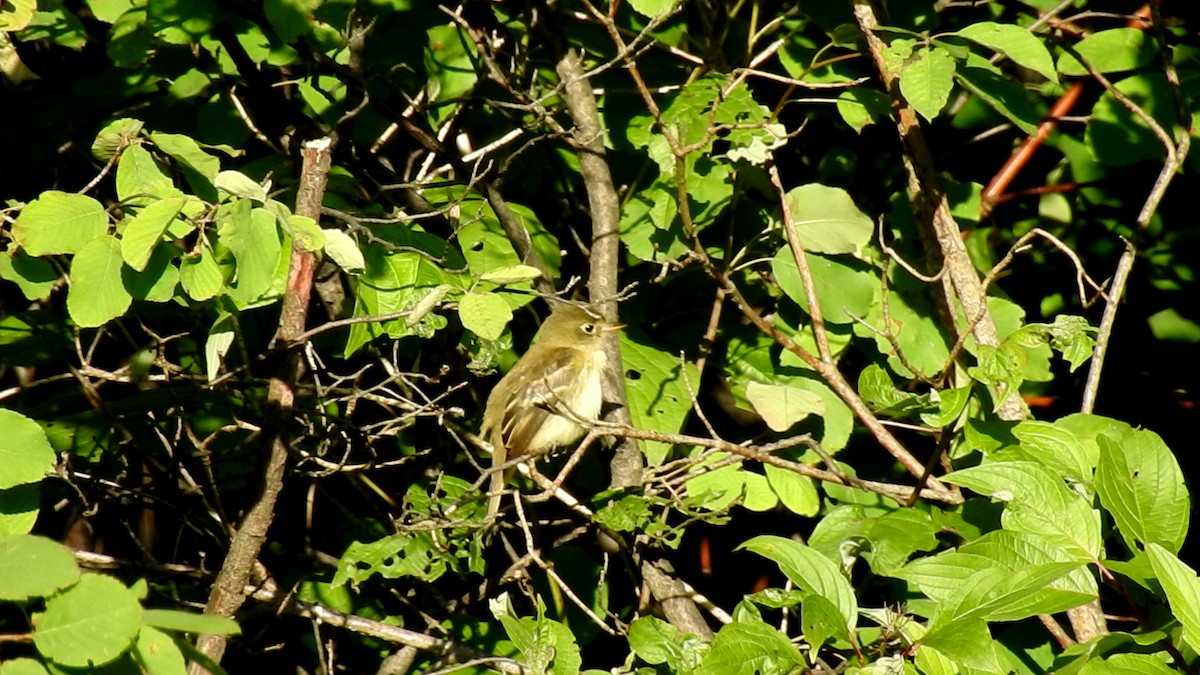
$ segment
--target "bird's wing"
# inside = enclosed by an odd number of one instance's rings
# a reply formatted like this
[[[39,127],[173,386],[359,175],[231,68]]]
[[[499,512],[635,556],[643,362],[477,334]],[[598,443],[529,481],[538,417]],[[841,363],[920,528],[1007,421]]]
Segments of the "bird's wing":
[[[575,379],[581,375],[574,366],[579,351],[568,348],[557,348],[548,352],[545,359],[531,364],[514,378],[514,388],[508,400],[499,429],[509,458],[525,454],[533,437],[551,415],[556,414],[561,408],[566,392],[576,385]]]
[[[496,385],[490,397],[481,431],[486,439],[493,445],[492,465],[493,469],[489,491],[489,519],[498,512],[507,474],[512,471],[500,469],[508,460],[525,455],[534,435],[559,406],[560,397],[572,383],[573,359],[577,357],[575,350],[560,348],[548,351],[545,359],[534,362],[522,360]],[[494,397],[504,397],[508,403],[501,411],[489,405]]]

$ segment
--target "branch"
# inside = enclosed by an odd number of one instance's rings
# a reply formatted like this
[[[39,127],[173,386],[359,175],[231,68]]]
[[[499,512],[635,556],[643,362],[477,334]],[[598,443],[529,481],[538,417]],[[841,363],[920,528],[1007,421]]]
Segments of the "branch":
[[[606,160],[601,121],[590,85],[583,72],[579,56],[570,49],[558,62],[556,69],[563,84],[562,95],[575,126],[571,133],[579,158],[581,173],[587,193],[593,224],[588,288],[590,299],[608,321],[617,321],[620,201]],[[614,333],[605,343],[609,366],[606,372],[604,385],[605,399],[618,405],[607,419],[629,427],[632,423],[628,409],[624,374],[618,338]],[[611,464],[612,488],[619,488],[640,484],[643,465],[642,455],[636,442],[620,443]]]
[[[956,296],[966,317],[981,317],[971,330],[978,345],[999,346],[999,338],[977,273],[967,253],[958,224],[952,215],[916,114],[900,93],[898,75],[890,67],[885,57],[885,44],[875,33],[880,25],[869,0],[853,0],[853,12],[896,112],[896,128],[902,144],[909,200],[918,214],[918,221],[931,229],[920,229],[929,254],[935,252],[944,262],[947,274],[942,283],[944,306],[952,310]],[[1007,396],[997,412],[1002,419],[1017,420],[1024,417],[1019,397]],[[960,330],[951,310],[951,325]]]
[[[243,592],[262,547],[272,520],[278,495],[282,488],[288,450],[284,428],[291,415],[301,368],[300,351],[292,350],[284,357],[269,384],[263,437],[266,441],[267,455],[261,494],[249,510],[234,534],[222,567],[210,593],[204,613],[231,618],[246,600]],[[294,244],[286,290],[274,342],[286,344],[303,334],[317,259],[314,253],[302,250]],[[296,213],[318,221],[332,154],[332,142],[328,137],[306,142],[303,149],[303,166],[297,193]],[[197,640],[197,649],[218,664],[226,648],[226,637],[221,635],[202,635]],[[192,675],[201,675],[208,671],[194,662],[189,671]]]

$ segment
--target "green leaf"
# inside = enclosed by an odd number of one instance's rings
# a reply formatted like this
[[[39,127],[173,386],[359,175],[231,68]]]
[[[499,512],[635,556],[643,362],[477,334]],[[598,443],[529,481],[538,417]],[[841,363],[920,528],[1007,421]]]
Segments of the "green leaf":
[[[459,302],[458,312],[464,327],[487,340],[498,340],[503,333],[505,328],[513,316],[510,306],[503,298],[496,294],[471,292],[464,295]]]
[[[1008,503],[1002,517],[1005,528],[1037,534],[1060,540],[1063,544],[1092,559],[1099,559],[1101,546],[1100,525],[1098,515],[1081,496],[1068,490],[1061,478],[1040,464],[1028,461],[997,461],[947,474],[943,480]]]
[[[33,20],[38,6],[36,0],[8,0],[0,10],[0,31],[8,32],[19,31],[27,27]]]
[[[17,217],[12,227],[12,236],[30,256],[43,256],[53,254],[76,254],[91,241],[104,235],[108,228],[108,217],[102,205],[91,197],[52,190],[48,190],[26,206]]]
[[[830,510],[817,525],[808,540],[809,545],[831,559],[837,559],[847,553],[844,547],[852,546],[867,560],[875,574],[890,575],[904,564],[914,552],[934,550],[938,544],[936,537],[937,529],[929,515],[913,510],[898,510],[877,514],[870,509],[857,505],[841,505]]]
[[[206,374],[210,382],[215,380],[220,374],[224,359],[232,345],[235,337],[231,316],[222,311],[208,332],[204,350]]]
[[[1129,653],[1118,653],[1107,656],[1101,660],[1093,659],[1088,660],[1078,672],[1078,675],[1173,675],[1179,672],[1165,663],[1161,657],[1151,654]]]
[[[680,662],[682,654],[681,642],[683,637],[675,627],[665,621],[653,616],[642,616],[634,621],[629,627],[628,639],[630,647],[637,656],[648,663],[655,665]]]
[[[661,350],[651,344],[646,336],[635,330],[625,330],[620,333],[619,341],[625,370],[628,405],[634,427],[666,433],[678,433],[691,409],[692,392],[699,386],[699,374],[694,364],[673,354]],[[642,441],[643,452],[652,466],[662,464],[670,448],[666,443]]]
[[[263,4],[263,11],[268,20],[282,42],[289,44],[301,37],[312,33],[312,24],[316,10],[321,6],[320,0],[266,0]]]
[[[1147,319],[1150,328],[1156,339],[1160,340],[1192,344],[1200,343],[1200,324],[1183,316],[1175,308],[1167,308],[1151,315]]]
[[[809,184],[794,188],[787,193],[786,199],[799,240],[806,252],[828,254],[851,254],[860,258],[864,248],[870,241],[873,232],[874,224],[871,218],[858,209],[850,195],[842,189],[818,184]]]
[[[977,669],[985,673],[999,675],[1008,671],[1000,665],[993,639],[985,622],[978,619],[968,619],[956,623],[952,626],[943,626],[941,630],[932,631],[921,640],[922,647],[936,650],[959,664]]]
[[[1110,92],[1104,91],[1094,106],[1084,134],[1088,149],[1096,160],[1110,166],[1123,167],[1145,160],[1158,161],[1165,156],[1165,147],[1145,122],[1131,111]],[[1181,124],[1174,103],[1174,91],[1163,75],[1155,73],[1135,75],[1113,83],[1115,88],[1159,123],[1169,134]]]
[[[175,197],[156,201],[141,209],[125,226],[121,233],[121,251],[124,261],[132,268],[138,271],[144,270],[155,248],[162,240],[163,236],[186,202],[185,197]]]
[[[968,386],[956,389],[936,390],[931,393],[930,398],[935,407],[934,411],[920,413],[921,420],[927,425],[937,428],[949,426],[957,420],[966,406],[970,398],[971,388]]]
[[[156,131],[149,134],[149,138],[157,148],[185,167],[211,182],[216,178],[220,168],[220,163],[218,158],[204,151],[196,141],[187,135],[166,133]]]
[[[956,73],[956,80],[997,112],[1012,122],[1026,134],[1033,134],[1045,113],[1045,107],[1020,83],[1005,76],[989,63],[977,55],[973,54],[968,57],[966,64],[960,65]],[[977,219],[979,211],[976,209],[969,219]]]
[[[903,281],[903,276],[901,281],[890,285],[887,295],[887,305],[888,313],[885,320],[883,302],[874,301],[865,318],[867,326],[856,322],[853,329],[856,336],[874,340],[878,351],[887,357],[889,370],[903,377],[915,377],[900,360],[887,336],[891,336],[905,357],[905,361],[926,376],[935,374],[942,368],[948,358],[952,340],[943,329],[925,290],[910,289],[911,282]],[[874,282],[874,288],[879,289],[879,282]]]
[[[838,608],[826,598],[817,594],[809,594],[804,597],[801,606],[801,627],[806,640],[815,648],[820,647],[829,637],[836,637],[848,642],[851,638],[849,631],[845,630]]]
[[[1096,32],[1077,43],[1075,49],[1083,60],[1102,73],[1134,70],[1151,62],[1157,52],[1154,41],[1143,29],[1128,27],[1121,27]],[[1087,68],[1071,53],[1063,53],[1058,60],[1058,69],[1062,74],[1072,76],[1089,75]]]
[[[905,98],[921,116],[930,121],[936,118],[946,103],[953,86],[953,77],[955,69],[955,59],[942,48],[922,48],[914,59],[906,63],[900,70],[900,89]]]
[[[133,300],[123,283],[122,269],[123,265],[120,242],[112,236],[103,236],[93,240],[82,248],[72,261],[70,272],[70,286],[67,299],[67,308],[72,320],[82,328],[97,327],[124,314]]]
[[[49,673],[40,661],[30,658],[21,657],[19,658],[7,659],[0,664],[0,675],[49,675]]]
[[[171,179],[143,144],[136,144],[124,149],[118,162],[115,180],[118,198],[133,205],[145,205],[153,202],[155,198],[164,198],[177,196],[181,193],[175,188]]]
[[[858,390],[865,402],[874,410],[879,413],[891,416],[902,416],[922,406],[923,402],[922,397],[898,390],[886,370],[876,364],[870,364],[860,372],[858,383]]]
[[[1164,590],[1175,618],[1182,624],[1184,641],[1194,650],[1200,649],[1200,582],[1194,570],[1180,560],[1169,551],[1157,543],[1151,542],[1146,546],[1146,552],[1157,578]]]
[[[638,13],[647,18],[654,18],[672,9],[676,0],[630,0],[629,5]]]
[[[25,484],[7,489],[0,489],[0,535],[21,535],[30,533],[35,525],[40,508],[41,482]]]
[[[763,469],[770,486],[784,506],[797,515],[808,517],[816,516],[819,511],[821,500],[814,479],[808,477],[787,469],[764,463]]]
[[[1027,30],[1017,25],[986,21],[974,24],[958,31],[957,35],[990,48],[1004,55],[1019,65],[1034,71],[1053,82],[1058,81],[1052,57],[1042,41]]]
[[[863,87],[857,87],[839,93],[836,105],[839,113],[845,122],[858,133],[869,125],[888,120],[891,114],[890,99],[883,92]]]
[[[251,203],[243,198],[234,201],[218,220],[218,231],[221,241],[233,254],[236,261],[236,272],[234,283],[240,297],[247,300],[256,299],[270,289],[274,280],[283,246],[281,233],[276,217],[264,208],[251,208]]]
[[[302,250],[313,252],[321,250],[325,246],[324,231],[320,228],[315,220],[309,217],[301,215],[290,215],[285,221],[281,223],[293,239],[294,244]]]
[[[1020,442],[1021,453],[1030,459],[1040,462],[1057,474],[1073,480],[1090,483],[1093,472],[1099,460],[1098,449],[1093,445],[1088,447],[1068,429],[1046,422],[1029,420],[1022,422],[1012,429],[1012,433]]]
[[[165,153],[175,161],[190,186],[198,197],[208,202],[216,202],[219,196],[213,182],[220,169],[220,162],[218,158],[208,153],[191,137],[183,135],[158,132],[150,132],[149,138],[161,152]],[[185,98],[193,94],[181,90],[187,85],[182,76],[173,83],[170,92],[172,96]],[[208,77],[202,73],[191,71],[199,81],[193,87],[206,88],[209,83]]]
[[[455,25],[443,25],[430,28],[427,33],[428,40],[424,55],[424,65],[428,77],[426,88],[430,101],[441,102],[460,98],[474,88],[477,78],[475,64],[477,57],[476,49],[470,35]]]
[[[173,244],[165,243],[155,248],[143,271],[137,271],[129,267],[123,269],[122,274],[125,285],[134,299],[152,302],[166,302],[175,297],[175,289],[179,282],[179,270],[173,260],[181,255],[183,251]]]
[[[354,542],[347,547],[340,560],[332,582],[336,587],[348,583],[355,584],[376,575],[389,579],[412,577],[425,581],[432,581],[441,577],[448,570],[441,548],[427,532],[394,535],[369,543]]]
[[[122,149],[138,138],[144,126],[144,121],[128,118],[119,118],[106,124],[97,135],[91,147],[92,158],[105,163]]]
[[[340,267],[349,274],[355,275],[362,273],[365,269],[365,260],[362,252],[359,248],[357,242],[348,234],[342,230],[330,229],[323,229],[325,241],[325,253]]]
[[[716,636],[707,655],[701,665],[699,672],[715,674],[758,673],[764,675],[784,675],[795,672],[804,664],[798,648],[790,642],[786,635],[760,621],[736,621],[722,627]]]
[[[390,231],[384,229],[376,231],[389,236],[389,241],[405,248],[391,251],[378,244],[370,244],[362,248],[366,265],[365,272],[357,277],[354,316],[366,316],[412,310],[438,288],[461,280],[459,276],[448,274],[430,259],[435,256],[446,259],[449,265],[462,266],[462,260],[451,255],[453,251],[445,241],[431,235],[404,230]],[[377,336],[386,334],[394,338],[417,334],[428,336],[447,324],[446,319],[438,314],[428,313],[417,324],[404,320],[389,321],[382,324],[360,323],[351,327],[347,341],[346,352],[351,353]]]
[[[813,414],[820,416],[826,412],[823,398],[815,392],[785,386],[761,384],[757,382],[751,382],[746,385],[746,397],[772,430],[779,432],[785,431],[798,422]]]
[[[1097,437],[1101,457],[1096,472],[1096,488],[1102,505],[1109,511],[1123,537],[1132,549],[1136,550],[1136,543],[1146,544],[1155,543],[1172,552],[1179,552],[1186,536],[1190,515],[1190,498],[1177,460],[1159,436],[1148,430],[1131,430],[1119,436],[1101,435]]]
[[[517,283],[524,281],[529,281],[542,277],[541,273],[537,268],[524,264],[503,267],[487,271],[480,276],[481,280],[501,285]]]
[[[137,598],[120,582],[110,577],[97,574],[88,574],[83,576],[75,586],[47,600],[45,610],[33,630],[33,641],[42,655],[60,665],[72,668],[95,667],[113,661],[130,647],[141,626],[142,610]]]
[[[179,280],[185,292],[193,299],[199,301],[207,300],[217,295],[224,288],[225,279],[212,251],[205,246],[201,246],[199,254],[186,256],[182,261],[179,272]]]
[[[879,282],[868,266],[855,262],[847,262],[814,254],[806,254],[806,258],[813,281],[815,295],[826,322],[842,324],[854,322],[854,317],[865,317],[876,303],[880,288]],[[808,313],[809,305],[791,249],[784,245],[772,261],[772,270],[780,286],[788,296]]]
[[[252,200],[259,203],[266,203],[268,196],[264,187],[244,174],[236,171],[226,170],[218,173],[213,180],[214,186],[221,191],[234,196]]]
[[[0,278],[16,283],[27,300],[46,300],[59,280],[59,274],[48,261],[31,256],[25,250],[11,245],[7,250],[0,251]]]
[[[23,601],[44,596],[49,596],[76,583],[81,576],[71,551],[61,544],[41,536],[0,536],[0,594],[0,600]]]
[[[36,422],[15,411],[0,409],[0,489],[6,489],[21,485],[39,482],[52,471],[55,460],[55,454],[47,439],[45,432]]]
[[[145,672],[155,675],[186,675],[187,671],[186,661],[182,653],[170,636],[148,625],[142,627],[134,644],[133,655]]]
[[[237,635],[241,632],[236,621],[230,618],[184,611],[148,609],[143,611],[143,622],[148,626],[152,626],[160,629],[187,633],[202,634]]]
[[[777,563],[784,575],[801,589],[823,596],[837,607],[845,626],[852,632],[857,624],[858,605],[853,590],[848,580],[834,562],[813,548],[787,538],[770,535],[761,535],[747,541],[737,548],[752,551]]]

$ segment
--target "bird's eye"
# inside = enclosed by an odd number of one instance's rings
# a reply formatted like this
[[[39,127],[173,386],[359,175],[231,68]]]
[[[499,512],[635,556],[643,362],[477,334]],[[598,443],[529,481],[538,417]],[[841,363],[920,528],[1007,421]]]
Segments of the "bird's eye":
[[[596,324],[583,324],[580,329],[585,333],[589,335],[596,333]]]

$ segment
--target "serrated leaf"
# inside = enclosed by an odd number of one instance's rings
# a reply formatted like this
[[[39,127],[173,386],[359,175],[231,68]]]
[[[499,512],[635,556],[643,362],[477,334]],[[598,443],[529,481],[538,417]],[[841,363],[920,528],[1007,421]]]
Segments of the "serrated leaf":
[[[72,261],[70,272],[70,286],[67,299],[67,309],[72,320],[82,328],[98,327],[124,314],[132,302],[132,297],[124,285],[122,270],[123,264],[120,241],[107,235],[92,240],[82,248]]]
[[[986,21],[977,23],[958,31],[958,35],[988,47],[1004,55],[1019,65],[1034,71],[1053,82],[1057,82],[1058,78],[1051,55],[1041,40],[1027,30],[1016,25]]]
[[[105,234],[108,228],[108,216],[100,202],[88,196],[48,190],[26,206],[17,217],[12,227],[12,236],[30,256],[43,256],[53,254],[76,254],[89,242]]]
[[[1090,482],[1093,471],[1099,459],[1098,453],[1092,451],[1069,430],[1048,422],[1029,420],[1016,425],[1011,432],[1021,441],[1022,453],[1034,460],[1040,462],[1058,474],[1079,481]]]
[[[930,121],[936,118],[946,103],[953,86],[953,79],[955,68],[955,59],[942,48],[923,48],[915,58],[904,65],[900,72],[900,89],[904,97],[921,116]]]

